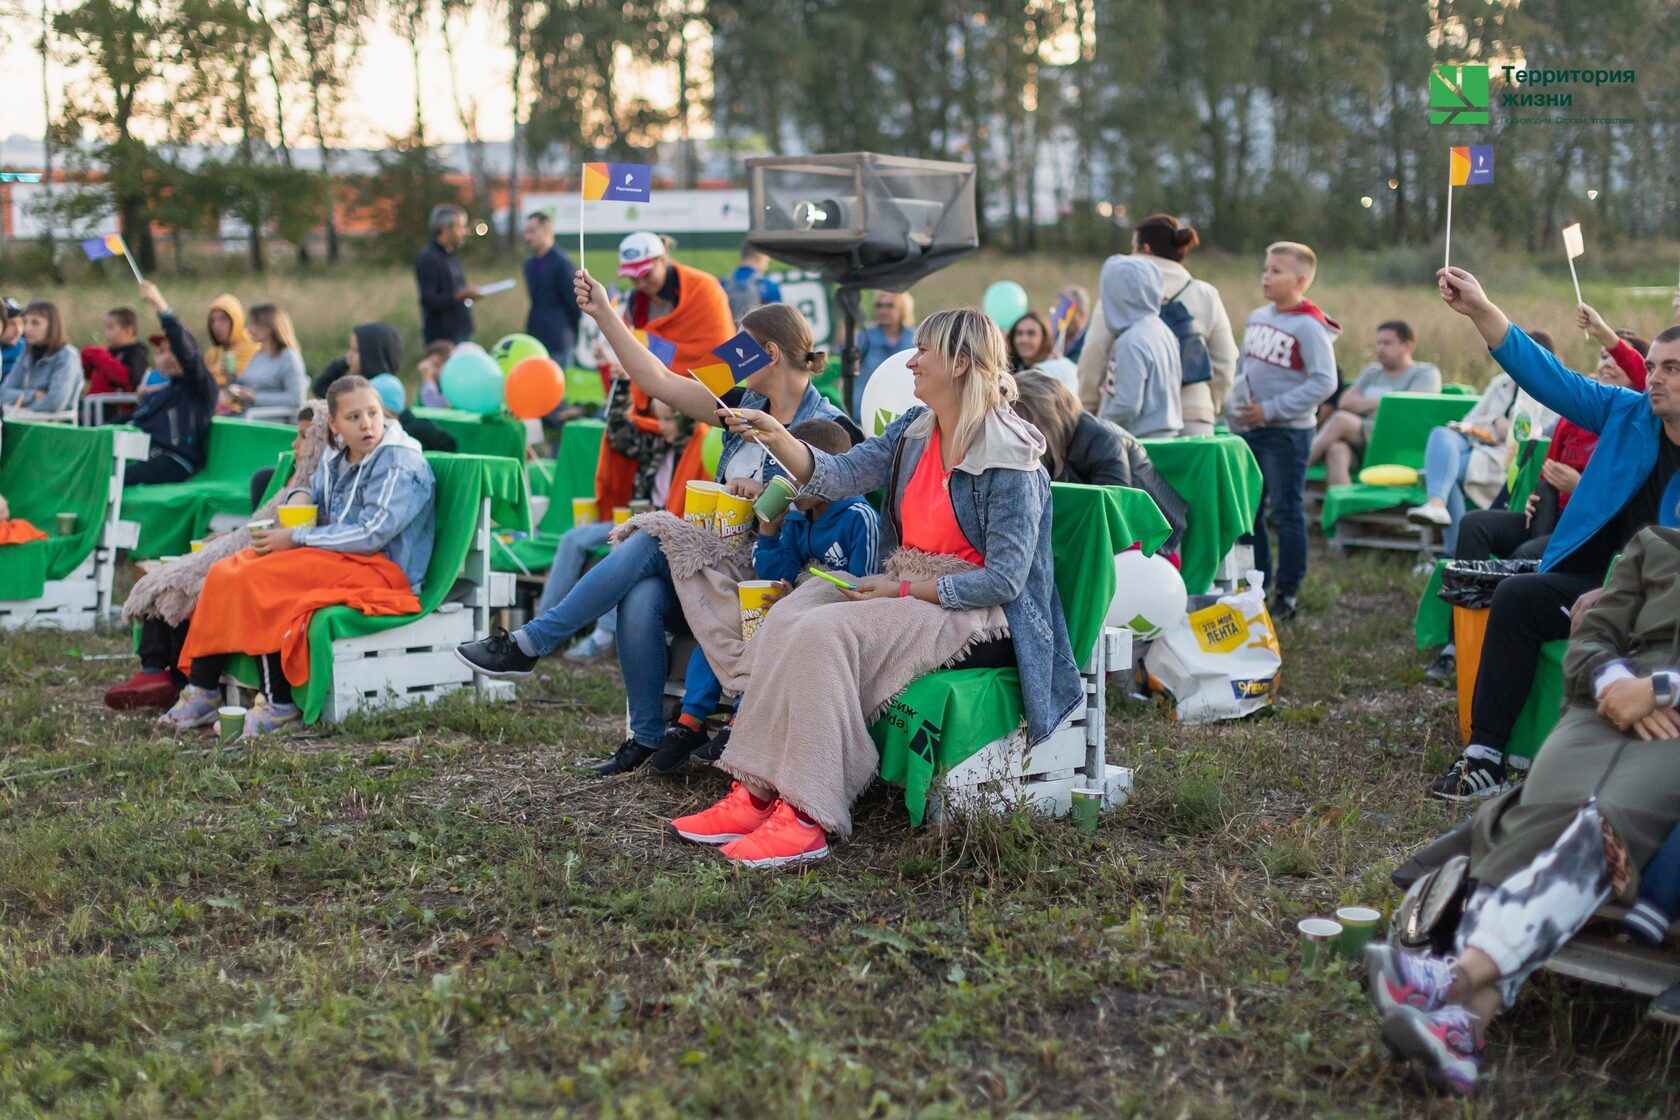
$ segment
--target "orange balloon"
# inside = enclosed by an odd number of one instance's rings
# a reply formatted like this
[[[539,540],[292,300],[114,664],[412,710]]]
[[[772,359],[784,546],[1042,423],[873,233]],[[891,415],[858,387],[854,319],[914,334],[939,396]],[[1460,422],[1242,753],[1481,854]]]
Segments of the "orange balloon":
[[[557,363],[547,357],[529,357],[516,364],[508,374],[505,381],[505,399],[507,408],[517,417],[528,420],[541,418],[559,406],[565,395],[565,380],[563,371]]]

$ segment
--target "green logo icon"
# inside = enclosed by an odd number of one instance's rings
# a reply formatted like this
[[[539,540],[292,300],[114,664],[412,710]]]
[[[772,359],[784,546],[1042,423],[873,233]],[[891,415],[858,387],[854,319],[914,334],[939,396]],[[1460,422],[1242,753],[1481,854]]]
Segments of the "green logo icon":
[[[1430,124],[1485,125],[1490,124],[1490,68],[1486,65],[1437,65],[1431,68],[1429,82]]]

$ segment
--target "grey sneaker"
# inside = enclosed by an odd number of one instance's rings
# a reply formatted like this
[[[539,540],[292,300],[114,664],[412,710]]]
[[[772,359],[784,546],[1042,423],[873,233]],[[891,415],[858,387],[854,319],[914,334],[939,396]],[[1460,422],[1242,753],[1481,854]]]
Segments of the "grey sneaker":
[[[615,645],[613,637],[602,635],[600,631],[595,631],[565,651],[564,656],[568,660],[580,662],[592,661],[611,653]]]

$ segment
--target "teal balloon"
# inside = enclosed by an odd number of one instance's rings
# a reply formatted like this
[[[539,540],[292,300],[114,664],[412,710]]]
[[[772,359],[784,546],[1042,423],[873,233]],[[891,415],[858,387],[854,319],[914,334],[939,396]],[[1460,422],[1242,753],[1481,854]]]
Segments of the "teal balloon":
[[[543,343],[531,336],[524,334],[511,334],[499,340],[489,351],[490,355],[495,361],[504,377],[521,361],[530,357],[548,358],[549,354]]]
[[[715,479],[722,450],[723,429],[717,426],[711,426],[702,444],[702,466],[706,476]]]
[[[1021,285],[1013,281],[996,281],[986,289],[983,299],[983,310],[1004,332],[1008,332],[1028,311],[1030,307],[1028,295]]]
[[[454,408],[481,414],[491,414],[502,410],[504,398],[503,373],[490,355],[481,351],[462,351],[457,349],[446,362],[440,376],[440,389]]]
[[[391,372],[376,374],[369,382],[379,395],[387,411],[398,415],[406,409],[406,390],[401,380]]]

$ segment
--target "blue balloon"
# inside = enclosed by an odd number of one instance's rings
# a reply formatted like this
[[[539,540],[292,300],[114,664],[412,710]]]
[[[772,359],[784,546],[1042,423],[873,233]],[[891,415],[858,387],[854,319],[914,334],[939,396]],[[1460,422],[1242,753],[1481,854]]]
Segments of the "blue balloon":
[[[504,402],[503,374],[493,358],[480,349],[465,351],[457,349],[446,362],[440,376],[440,389],[454,408],[481,414],[492,414],[501,410]]]
[[[1017,282],[1005,280],[993,283],[985,290],[982,307],[986,314],[996,322],[1000,329],[1007,333],[1030,308],[1030,302],[1026,291]]]
[[[377,374],[370,379],[370,384],[380,396],[386,410],[394,414],[401,414],[406,407],[406,390],[400,379],[392,373],[386,372]]]

